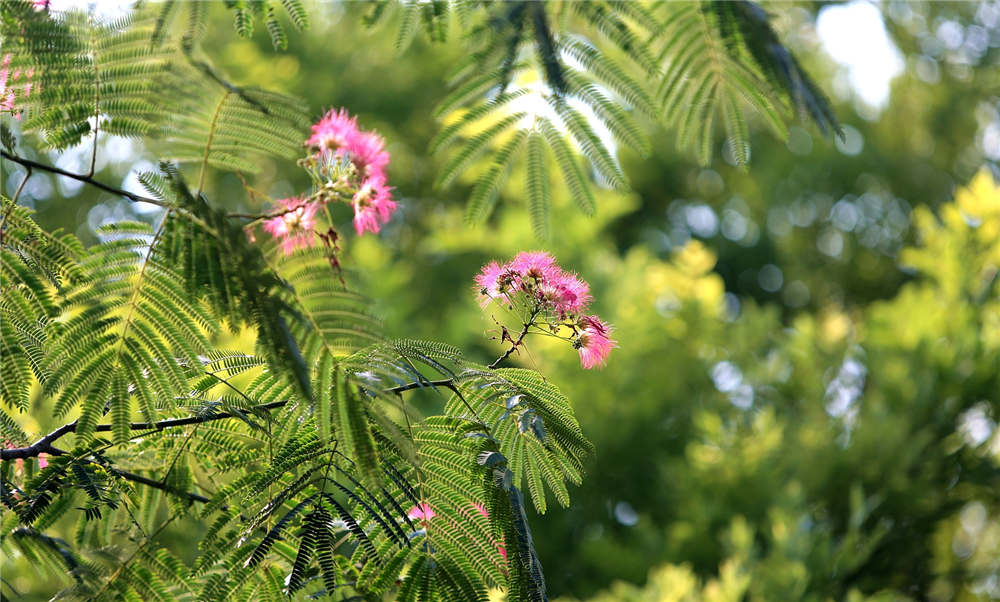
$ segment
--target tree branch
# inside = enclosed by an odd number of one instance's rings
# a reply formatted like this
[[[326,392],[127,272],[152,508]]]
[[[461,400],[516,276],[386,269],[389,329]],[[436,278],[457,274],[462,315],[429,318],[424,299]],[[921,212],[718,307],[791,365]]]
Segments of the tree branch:
[[[490,369],[496,369],[500,363],[509,357],[521,344],[533,324],[535,319],[540,311],[540,308],[536,307],[529,318],[524,324],[523,327],[516,340],[512,340],[511,347],[487,367]]]
[[[19,164],[29,169],[36,169],[66,177],[91,185],[97,188],[123,197],[133,202],[144,202],[166,208],[175,208],[170,203],[139,195],[107,185],[96,180],[91,176],[72,173],[54,166],[50,166],[14,155],[4,150],[0,150],[2,157]]]
[[[191,501],[206,503],[212,500],[209,498],[196,493],[179,490],[168,485],[160,481],[152,479],[133,473],[114,468],[110,471],[116,475],[127,480],[158,489],[181,497],[185,497]]]
[[[62,456],[65,452],[51,445],[57,440],[68,434],[76,431],[77,421],[58,428],[27,447],[4,449],[0,450],[0,460],[4,461],[36,457],[43,453]],[[159,431],[169,428],[238,417],[237,413],[214,413],[186,418],[171,419],[155,422],[139,422],[128,425],[131,431]],[[399,393],[425,387],[447,387],[456,391],[453,378],[431,381],[417,382],[386,389],[386,393]],[[285,406],[289,400],[282,400],[250,407],[247,412],[267,411]],[[108,423],[95,426],[95,432],[109,432],[114,427]]]

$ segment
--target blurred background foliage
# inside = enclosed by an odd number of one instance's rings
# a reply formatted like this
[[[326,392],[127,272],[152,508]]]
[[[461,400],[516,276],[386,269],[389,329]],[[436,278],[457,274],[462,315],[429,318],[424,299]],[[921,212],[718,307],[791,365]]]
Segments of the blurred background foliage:
[[[598,191],[597,216],[588,219],[576,211],[555,177],[552,238],[540,246],[520,198],[524,173],[513,172],[500,207],[484,226],[466,228],[462,218],[475,171],[444,191],[432,186],[441,162],[426,151],[439,126],[431,116],[459,47],[433,44],[420,35],[405,53],[396,53],[392,24],[368,31],[358,25],[369,7],[358,3],[322,3],[311,7],[312,27],[275,53],[264,30],[249,40],[237,38],[222,3],[212,3],[203,49],[235,82],[268,86],[307,98],[315,114],[342,105],[387,138],[391,181],[402,209],[379,237],[347,238],[342,262],[361,278],[394,336],[448,340],[487,362],[500,352],[491,320],[476,305],[471,278],[484,262],[542,246],[592,284],[596,312],[614,324],[619,345],[605,370],[581,373],[576,355],[536,340],[514,361],[540,369],[573,400],[581,425],[598,450],[569,509],[553,508],[532,523],[552,595],[583,600],[980,600],[1000,598],[1000,314],[996,281],[1000,255],[1000,196],[992,180],[1000,155],[1000,5],[996,2],[893,2],[849,4],[885,26],[898,64],[886,99],[872,103],[852,81],[851,69],[819,35],[825,15],[841,30],[860,25],[827,13],[845,8],[821,2],[766,4],[782,37],[829,94],[846,132],[843,141],[826,140],[811,126],[795,125],[784,142],[752,122],[752,155],[748,171],[729,164],[721,141],[712,166],[703,168],[676,150],[671,131],[655,131],[649,158],[617,149],[633,192]],[[157,214],[64,179],[36,173],[21,195],[45,227],[64,227],[91,241],[101,222],[130,217],[152,220]],[[291,161],[263,164],[250,197],[237,176],[218,176],[206,188],[214,203],[235,210],[258,210],[309,185]],[[150,168],[156,152],[133,141],[110,138],[98,156],[97,179],[135,188],[135,173]],[[78,149],[41,158],[75,172],[86,172],[88,141]],[[4,577],[26,596],[45,587],[5,570]],[[4,164],[3,187],[9,196],[21,180],[19,167]]]

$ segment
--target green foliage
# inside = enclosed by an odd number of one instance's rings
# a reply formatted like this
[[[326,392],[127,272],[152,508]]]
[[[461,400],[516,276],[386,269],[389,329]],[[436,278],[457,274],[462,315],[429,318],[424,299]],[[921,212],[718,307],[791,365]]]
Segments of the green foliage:
[[[437,182],[443,187],[477,164],[477,159],[493,148],[493,162],[478,179],[469,200],[467,215],[472,222],[487,218],[518,153],[508,152],[507,133],[512,126],[537,132],[543,120],[557,131],[565,131],[596,173],[598,183],[619,190],[628,189],[627,179],[612,148],[593,131],[595,121],[608,129],[616,143],[647,156],[651,148],[647,137],[648,123],[658,121],[675,131],[679,147],[690,150],[704,165],[714,156],[717,119],[722,123],[729,153],[739,166],[750,162],[750,130],[745,113],[746,104],[762,117],[780,138],[787,137],[786,110],[793,105],[825,131],[840,130],[825,98],[778,39],[761,8],[750,2],[695,3],[659,2],[648,8],[640,2],[596,2],[428,3],[406,2],[400,6],[398,49],[407,47],[419,23],[423,23],[431,40],[444,40],[448,26],[457,24],[469,55],[454,69],[453,90],[439,105],[436,113],[448,123],[431,145],[433,151],[452,150]],[[539,183],[549,161],[537,146],[529,146],[529,155],[543,160],[529,163],[525,189],[537,239],[546,239],[551,201]],[[576,205],[586,209],[593,205],[592,183],[586,182],[565,148],[553,148]],[[383,19],[388,12],[384,3],[375,8],[372,21]],[[454,150],[449,143],[459,137],[465,140]]]
[[[325,594],[393,595],[399,599],[486,599],[488,588],[502,587],[523,600],[545,600],[544,580],[518,487],[524,473],[536,507],[545,510],[544,481],[564,506],[569,500],[564,480],[579,484],[584,457],[591,451],[563,395],[530,370],[492,370],[467,362],[458,349],[441,343],[409,340],[384,342],[363,298],[347,289],[322,253],[302,253],[282,262],[267,258],[225,214],[189,192],[175,167],[164,165],[161,173],[140,176],[155,199],[171,207],[156,226],[120,221],[101,228],[102,243],[85,250],[73,236],[48,234],[32,221],[29,212],[5,199],[2,325],[17,341],[4,344],[4,423],[10,443],[26,446],[28,438],[6,412],[26,410],[27,391],[36,380],[58,419],[79,405],[79,418],[27,450],[31,468],[25,476],[4,456],[0,500],[12,513],[4,517],[3,546],[73,572],[62,596],[87,599],[119,598],[220,600],[264,595]],[[195,516],[194,503],[204,504],[197,516],[210,523],[192,567],[155,540],[173,522]],[[254,327],[257,355],[214,348],[220,323]],[[404,401],[406,391],[451,389],[443,415],[424,418]],[[45,534],[47,529],[73,515],[79,516],[73,544]],[[525,400],[497,421],[492,401],[514,397]],[[67,452],[51,445],[72,432],[76,447]],[[39,450],[49,455],[43,469],[35,458]],[[117,533],[133,533],[128,544]]]
[[[181,102],[166,126],[163,158],[179,163],[201,163],[203,171],[206,165],[225,170],[255,173],[259,170],[259,159],[263,156],[294,158],[302,147],[297,141],[301,132],[308,124],[306,109],[298,99],[260,89],[225,86],[194,70],[181,70],[176,88]]]
[[[270,0],[225,0],[225,6],[233,12],[233,25],[238,35],[244,38],[252,38],[259,20],[263,20],[274,50],[286,50],[288,45],[288,34],[278,15],[283,12],[295,30],[301,32],[307,30],[310,25],[310,19],[302,0],[281,0],[277,2]],[[186,29],[186,37],[197,37],[204,28],[205,9],[199,3],[168,0],[158,9],[157,24],[157,33],[168,29],[178,13],[187,10]],[[283,11],[276,9],[278,3],[283,7]]]
[[[177,172],[167,165],[164,172],[169,189],[164,199],[171,199],[182,209],[190,212],[190,216],[179,214],[164,219],[164,248],[170,261],[183,269],[183,278],[188,291],[200,291],[217,315],[225,316],[234,327],[244,320],[256,327],[262,355],[268,358],[276,372],[287,375],[299,393],[308,399],[311,395],[307,367],[287,322],[292,310],[277,294],[278,289],[288,287],[268,267],[260,249],[249,242],[243,229],[229,221],[224,213],[210,207],[205,198],[193,196]],[[164,187],[151,176],[145,176],[153,193]]]
[[[63,149],[72,146],[95,131],[122,136],[139,137],[153,133],[170,111],[163,103],[162,85],[168,69],[168,56],[149,45],[154,25],[152,20],[124,18],[112,23],[95,23],[83,13],[71,12],[55,20],[33,9],[30,3],[16,0],[4,3],[0,18],[6,51],[15,54],[12,63],[24,71],[34,69],[34,94],[26,93],[18,102],[27,115],[21,129],[43,133],[46,148]]]
[[[356,31],[349,16],[376,8],[346,4],[343,20],[291,42],[289,53],[273,57],[259,17],[254,40],[235,43],[224,5],[178,2],[151,35],[170,63],[165,107],[182,99],[210,117],[223,98],[256,126],[233,160],[205,161],[210,123],[185,125],[168,109],[142,139],[141,159],[181,156],[163,137],[190,138],[183,183],[175,169],[141,178],[169,216],[150,216],[90,185],[77,193],[38,166],[20,189],[24,171],[4,157],[5,200],[0,221],[0,439],[19,450],[79,416],[83,401],[58,420],[52,410],[64,389],[44,387],[61,360],[53,343],[76,344],[66,329],[89,309],[113,322],[97,335],[135,341],[133,327],[123,330],[131,290],[143,312],[156,310],[160,287],[177,285],[209,320],[194,363],[168,340],[189,312],[151,323],[166,352],[115,392],[108,384],[103,401],[128,397],[129,405],[101,406],[89,437],[67,433],[23,459],[6,448],[0,467],[3,597],[107,599],[479,599],[498,586],[513,600],[591,594],[621,579],[597,599],[882,600],[990,597],[997,556],[997,235],[994,187],[985,177],[953,204],[917,213],[910,237],[909,206],[941,204],[979,166],[993,120],[987,71],[928,54],[936,25],[974,12],[976,5],[892,5],[884,19],[911,68],[893,82],[893,104],[878,118],[853,119],[849,103],[833,99],[863,151],[850,157],[792,127],[788,146],[755,137],[756,106],[733,84],[713,108],[712,156],[726,127],[753,141],[754,170],[700,169],[675,153],[655,92],[669,63],[655,64],[669,37],[655,33],[679,5],[620,3],[559,4],[383,3],[385,16],[409,11],[410,56],[393,57],[392,40]],[[263,196],[301,188],[289,161],[306,123],[293,100],[262,112],[224,72],[304,95],[313,107],[349,106],[391,140],[392,174],[407,219],[386,229],[385,244],[348,236],[343,257],[327,246],[283,257],[267,243],[248,242],[243,227]],[[620,347],[602,372],[581,373],[575,357],[541,336],[508,360],[541,371],[485,369],[495,333],[467,291],[481,263],[531,246],[528,219],[551,224],[546,247],[590,282],[598,311],[613,322]],[[700,10],[717,45],[758,79],[782,122],[793,108],[824,124],[822,98],[779,51],[753,4],[712,2]],[[524,196],[483,230],[461,231],[458,203],[485,173],[480,220],[501,197]],[[3,125],[4,151],[45,163],[44,134],[10,118]],[[3,38],[17,65],[33,64],[16,36],[64,18],[11,1],[2,14],[36,22]],[[812,15],[793,7],[769,7],[797,49],[809,48]],[[430,103],[442,97],[441,166],[420,152],[433,132]],[[716,212],[721,231],[709,237],[684,224],[693,210]],[[445,39],[494,46],[488,56],[420,42]],[[113,185],[130,166],[112,158],[92,179]],[[52,224],[70,227],[83,239],[110,218],[110,230],[88,248]],[[444,69],[466,58],[449,95],[436,90]],[[557,110],[562,101],[595,133],[569,129]],[[785,277],[776,293],[759,286],[767,263]],[[162,399],[157,378],[178,369],[183,382]],[[941,84],[927,84],[911,66],[939,64]],[[605,192],[609,173],[636,188],[633,196]],[[544,85],[544,114],[519,101]],[[811,72],[823,73],[823,58],[798,56]],[[595,219],[559,210],[564,202],[595,214]],[[962,53],[971,52],[978,29],[967,28]],[[458,344],[393,339],[390,335],[446,339]],[[103,134],[96,148],[109,154],[117,140]],[[155,283],[138,277],[147,253]],[[554,215],[542,219],[546,182]],[[249,184],[230,171],[258,168]],[[497,151],[509,143],[515,150],[495,167]],[[621,150],[615,153],[597,122],[603,122]],[[139,399],[154,398],[152,425]],[[424,503],[435,517],[407,516]],[[565,60],[561,87],[552,57]],[[578,422],[601,450],[580,439]],[[978,15],[975,26],[997,33]]]
[[[3,247],[0,259],[0,278],[3,294],[0,304],[0,330],[3,334],[0,344],[0,356],[6,369],[11,370],[12,378],[5,378],[0,386],[0,405],[24,410],[28,409],[31,378],[43,379],[47,376],[42,362],[48,329],[56,328],[49,323],[59,312],[57,299],[53,293],[65,285],[80,281],[84,276],[76,262],[85,252],[74,237],[59,233],[49,234],[36,225],[25,208],[18,206],[5,197],[0,197],[2,208]],[[7,414],[0,415],[0,428],[4,429],[4,436],[11,440],[23,441],[20,430]]]
[[[208,337],[215,330],[207,311],[196,302],[192,303],[181,279],[171,270],[168,258],[155,255],[159,234],[144,224],[120,222],[101,230],[109,240],[90,251],[79,263],[84,284],[66,292],[61,311],[71,316],[47,344],[46,360],[42,368],[46,376],[42,382],[44,394],[56,400],[53,410],[56,416],[64,416],[78,403],[82,404],[76,430],[77,437],[88,437],[104,413],[111,412],[116,443],[127,443],[133,396],[145,420],[153,421],[156,408],[170,407],[171,401],[185,392],[186,367],[199,364],[198,356],[208,347]]]
[[[691,148],[701,164],[708,164],[712,156],[715,118],[719,114],[726,133],[728,148],[737,164],[744,165],[749,161],[749,137],[746,121],[739,107],[742,99],[748,102],[772,127],[781,139],[788,135],[779,111],[780,105],[771,90],[771,85],[750,62],[731,50],[732,46],[715,34],[715,29],[729,30],[712,23],[718,18],[705,7],[688,3],[664,4],[666,12],[659,35],[664,41],[659,51],[660,60],[666,62],[667,66],[656,93],[661,110],[677,133],[677,146]],[[730,11],[720,11],[729,17],[736,13]]]

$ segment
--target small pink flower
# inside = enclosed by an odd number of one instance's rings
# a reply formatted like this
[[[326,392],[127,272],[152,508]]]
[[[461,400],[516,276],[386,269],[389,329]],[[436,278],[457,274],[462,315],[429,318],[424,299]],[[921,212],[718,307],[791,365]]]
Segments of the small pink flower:
[[[391,199],[391,188],[385,185],[384,178],[376,176],[368,179],[354,196],[352,202],[355,214],[354,223],[357,234],[361,235],[366,231],[378,233],[382,224],[387,223],[397,208],[397,204]]]
[[[546,252],[534,251],[532,252],[520,252],[510,263],[510,268],[526,279],[541,280],[549,278],[561,272],[554,258]]]
[[[8,52],[0,62],[0,93],[6,90],[9,73],[9,66],[11,61],[12,55]]]
[[[289,255],[297,248],[306,248],[315,245],[314,231],[315,221],[314,216],[318,209],[318,204],[309,202],[297,197],[281,199],[277,203],[286,210],[281,214],[264,221],[263,226],[264,230],[280,241],[279,244],[284,254]]]
[[[408,512],[407,516],[411,519],[417,519],[425,521],[435,518],[436,514],[429,504],[425,503],[420,503],[420,504],[411,508]]]
[[[378,177],[385,178],[384,170],[388,165],[390,158],[389,153],[384,150],[385,140],[374,132],[356,132],[343,147],[358,170],[363,177]]]
[[[40,454],[38,457],[38,464],[40,469],[43,468],[47,467],[48,463],[48,462],[44,454]]]
[[[46,10],[49,6],[50,0],[31,0],[35,11],[38,12]]]
[[[341,108],[338,113],[331,109],[318,122],[311,127],[313,135],[305,141],[307,146],[323,149],[336,150],[346,145],[349,139],[353,138],[358,132],[356,118],[350,116],[345,108]]]
[[[578,314],[585,310],[591,299],[589,292],[589,285],[574,274],[561,271],[551,277],[547,287],[543,287],[543,291],[551,296],[551,300],[556,310],[562,314]]]
[[[582,367],[588,369],[604,365],[611,349],[617,347],[616,342],[608,337],[611,331],[610,326],[602,321],[596,316],[586,316],[580,322],[581,331],[573,345],[578,349]]]
[[[378,176],[384,179],[384,170],[390,159],[389,153],[384,150],[385,140],[374,132],[361,131],[358,127],[356,117],[351,117],[344,107],[338,111],[330,110],[321,120],[312,126],[313,134],[306,141],[306,145],[321,150],[333,151],[338,157],[346,154],[355,165],[362,179]]]
[[[509,292],[512,274],[506,266],[502,266],[494,260],[481,269],[480,273],[476,275],[474,279],[480,296],[480,305],[485,308],[492,300],[496,299],[506,303],[510,303]]]

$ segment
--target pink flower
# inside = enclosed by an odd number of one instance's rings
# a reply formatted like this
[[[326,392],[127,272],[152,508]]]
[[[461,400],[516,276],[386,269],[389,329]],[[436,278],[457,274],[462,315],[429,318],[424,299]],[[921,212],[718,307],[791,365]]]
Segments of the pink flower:
[[[366,230],[374,233],[378,233],[382,224],[387,223],[397,208],[397,204],[391,199],[391,188],[385,185],[384,177],[373,176],[366,181],[354,196],[352,201],[355,213],[354,224],[357,234],[362,235]]]
[[[474,280],[480,294],[480,305],[485,308],[492,300],[496,299],[509,303],[508,293],[511,285],[513,275],[509,268],[492,261],[481,269],[480,273],[475,276]]]
[[[8,81],[13,82],[19,78],[22,72],[21,68],[16,68],[13,73],[8,72],[13,54],[7,53],[0,62],[0,110],[15,112],[15,94],[13,89],[8,88]],[[26,95],[30,93],[30,83],[26,91]],[[15,117],[20,120],[19,113]]]
[[[542,288],[542,292],[547,296],[554,307],[561,314],[578,314],[585,310],[591,299],[589,292],[589,285],[574,274],[558,270],[558,273],[553,274]]]
[[[12,55],[8,52],[0,62],[0,93],[6,90],[9,73],[9,66],[11,61]]]
[[[554,258],[546,252],[534,251],[532,252],[520,252],[510,263],[510,268],[521,275],[526,279],[542,280],[556,275],[561,272]]]
[[[602,321],[596,316],[586,316],[580,320],[581,331],[573,345],[578,349],[582,367],[587,370],[597,366],[603,366],[611,349],[617,347],[616,342],[608,337],[611,331],[610,326]]]
[[[354,226],[359,236],[367,231],[378,233],[382,225],[390,220],[398,205],[392,200],[391,187],[386,185],[385,169],[389,163],[390,155],[384,148],[385,140],[374,132],[361,131],[358,127],[356,117],[351,117],[344,107],[337,111],[330,109],[312,128],[313,133],[305,142],[306,146],[316,149],[320,154],[331,153],[336,157],[347,157],[353,164],[357,174],[357,181],[339,183],[356,188],[351,202],[354,209]]]
[[[307,146],[323,149],[336,150],[344,146],[357,135],[358,129],[355,117],[350,117],[346,109],[342,107],[338,113],[331,109],[318,122],[311,127],[313,135],[305,141]]]
[[[385,140],[374,132],[358,132],[344,147],[360,173],[364,177],[385,176],[384,171],[390,161],[390,154],[384,150]]]
[[[49,4],[50,0],[32,0],[33,7],[36,12],[39,12],[47,9]]]
[[[407,516],[411,519],[429,520],[435,517],[437,515],[428,503],[421,503],[420,504],[411,508],[408,512]]]
[[[264,221],[262,228],[274,237],[280,240],[279,244],[284,254],[289,255],[298,247],[304,248],[311,247],[315,242],[314,236],[315,214],[318,209],[318,204],[309,202],[297,197],[279,199],[278,204],[286,210],[281,214]]]

